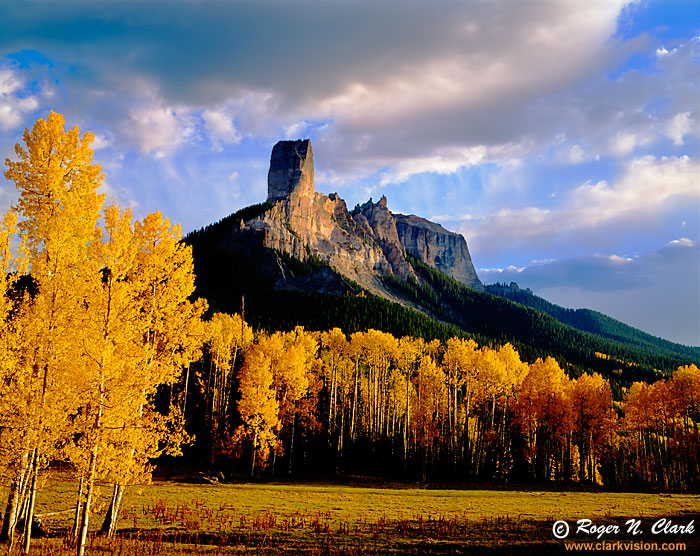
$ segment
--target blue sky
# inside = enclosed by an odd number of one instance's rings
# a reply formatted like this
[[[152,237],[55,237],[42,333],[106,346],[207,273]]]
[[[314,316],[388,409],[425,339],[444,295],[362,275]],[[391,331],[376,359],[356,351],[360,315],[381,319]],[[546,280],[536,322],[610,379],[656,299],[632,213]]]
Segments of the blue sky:
[[[8,2],[0,4],[0,158],[10,157],[25,128],[52,109],[64,114],[68,123],[96,133],[96,160],[105,168],[107,193],[140,216],[159,209],[189,232],[245,206],[264,200],[270,151],[277,139],[310,137],[314,148],[317,191],[339,193],[351,206],[386,194],[392,211],[423,215],[465,235],[478,273],[484,282],[513,281],[567,307],[592,307],[654,334],[687,344],[700,345],[700,1],[559,0],[358,2],[337,0],[293,2]],[[0,178],[0,209],[5,210],[17,198],[13,186]]]

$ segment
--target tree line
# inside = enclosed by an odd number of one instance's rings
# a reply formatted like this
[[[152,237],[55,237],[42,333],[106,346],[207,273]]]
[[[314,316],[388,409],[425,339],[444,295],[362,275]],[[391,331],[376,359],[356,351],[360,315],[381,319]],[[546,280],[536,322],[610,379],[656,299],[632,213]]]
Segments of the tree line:
[[[201,430],[212,431],[207,448],[210,463],[221,468],[234,466],[238,473],[281,475],[304,473],[378,475],[394,479],[432,481],[579,481],[621,488],[650,487],[666,490],[696,490],[699,485],[700,438],[697,425],[700,414],[700,372],[695,365],[681,366],[672,375],[652,383],[636,382],[623,391],[622,401],[614,402],[609,382],[597,373],[570,378],[553,357],[539,358],[531,364],[522,361],[517,351],[508,343],[498,347],[480,346],[472,339],[453,337],[444,342],[391,334],[372,329],[347,336],[339,329],[312,333],[299,326],[289,332],[254,332],[239,315],[215,314],[205,354],[209,362],[197,374],[206,419]]]

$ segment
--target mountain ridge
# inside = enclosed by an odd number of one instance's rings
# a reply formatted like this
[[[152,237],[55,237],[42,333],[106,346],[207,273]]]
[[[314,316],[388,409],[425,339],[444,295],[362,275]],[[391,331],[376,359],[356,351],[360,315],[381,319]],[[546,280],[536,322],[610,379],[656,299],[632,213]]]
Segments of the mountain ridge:
[[[472,287],[483,288],[474,268],[465,238],[419,217],[396,215],[389,210],[385,195],[375,203],[372,199],[350,211],[345,201],[336,193],[325,195],[315,191],[314,181],[313,150],[309,139],[292,141],[280,141],[273,147],[270,163],[267,203],[272,205],[260,214],[239,224],[241,232],[255,234],[265,247],[288,253],[304,261],[311,252],[343,275],[358,283],[372,293],[393,300],[393,294],[385,287],[381,277],[386,274],[405,279],[416,276],[405,258],[408,251],[423,262]]]
[[[546,313],[563,323],[583,331],[591,332],[612,340],[623,341],[640,345],[653,346],[663,349],[678,349],[683,348],[689,356],[700,357],[700,346],[691,346],[674,342],[650,334],[598,311],[586,308],[579,308],[573,309],[557,305],[535,294],[528,288],[522,289],[515,281],[508,284],[494,283],[485,286],[485,291]]]
[[[372,199],[350,211],[336,192],[327,196],[315,191],[313,177],[313,152],[309,140],[277,142],[271,157],[267,202],[242,209],[218,222],[188,235],[185,241],[193,245],[198,291],[218,310],[235,311],[242,307],[241,297],[245,295],[260,324],[267,326],[284,326],[294,321],[315,326],[345,326],[347,332],[362,326],[392,326],[386,319],[370,313],[368,306],[395,315],[396,319],[419,327],[426,334],[462,333],[480,337],[482,343],[511,341],[534,357],[552,355],[574,362],[581,369],[606,369],[609,375],[617,361],[629,371],[628,377],[644,378],[633,367],[669,370],[683,363],[700,362],[700,352],[672,344],[659,347],[645,337],[636,337],[620,322],[626,333],[612,339],[609,333],[619,321],[600,319],[608,329],[583,329],[581,323],[561,321],[569,314],[564,309],[532,296],[521,303],[495,294],[477,278],[465,238],[419,216],[391,213],[385,196],[375,203]],[[315,315],[313,306],[303,305],[314,299],[330,314]],[[382,302],[353,298],[367,294],[381,298]],[[610,361],[597,360],[597,353],[614,358]],[[353,317],[353,311],[363,314],[362,323]],[[424,318],[404,310],[423,312]]]

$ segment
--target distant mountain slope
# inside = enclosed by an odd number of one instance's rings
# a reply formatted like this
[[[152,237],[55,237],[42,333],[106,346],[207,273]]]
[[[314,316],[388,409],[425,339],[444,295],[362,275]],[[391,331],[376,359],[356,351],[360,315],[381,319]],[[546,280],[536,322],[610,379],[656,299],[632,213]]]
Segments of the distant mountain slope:
[[[290,329],[299,324],[311,329],[328,329],[337,325],[347,333],[375,327],[399,336],[412,335],[429,339],[471,335],[481,344],[513,343],[524,359],[533,362],[537,357],[554,356],[574,375],[586,370],[599,372],[610,378],[616,390],[636,380],[657,380],[656,368],[667,373],[683,363],[700,362],[700,358],[668,355],[650,347],[630,345],[574,329],[543,312],[501,297],[469,288],[412,257],[407,258],[416,277],[406,280],[390,275],[384,275],[385,286],[403,305],[371,294],[358,284],[344,277],[318,258],[309,255],[304,262],[289,254],[260,246],[232,241],[232,228],[242,215],[265,209],[261,206],[248,208],[200,231],[188,235],[185,241],[193,246],[197,289],[197,294],[209,300],[212,311],[240,312],[244,304],[246,319],[255,326],[269,330]],[[611,359],[601,359],[596,353],[605,353]]]
[[[538,357],[555,356],[574,375],[586,370],[602,372],[618,386],[636,380],[652,380],[682,364],[700,362],[698,350],[664,342],[594,312],[572,314],[533,295],[522,295],[522,303],[504,298],[508,287],[500,286],[499,296],[486,292],[474,270],[464,237],[419,217],[396,215],[388,209],[386,198],[356,206],[351,212],[337,194],[324,195],[313,190],[313,152],[308,141],[282,141],[274,147],[268,177],[268,202],[245,208],[186,237],[185,241],[193,246],[198,295],[208,298],[212,311],[241,311],[244,305],[246,317],[252,324],[269,329],[289,329],[298,323],[312,329],[342,328],[346,333],[375,327],[399,336],[408,335],[443,339],[452,335],[472,335],[480,344],[512,342],[528,362]]]
[[[495,284],[486,286],[486,292],[503,297],[545,313],[570,326],[579,330],[592,333],[611,340],[638,347],[671,357],[679,358],[700,359],[700,347],[685,346],[656,337],[610,317],[602,313],[588,309],[568,309],[554,304],[536,295],[530,289],[522,289],[515,283],[509,284]]]
[[[606,374],[614,373],[625,382],[655,378],[654,370],[669,371],[683,364],[700,363],[700,354],[695,350],[667,342],[680,353],[671,349],[662,350],[653,345],[643,345],[619,341],[573,327],[540,310],[485,292],[476,291],[463,285],[409,256],[409,260],[418,277],[418,281],[403,280],[387,276],[385,280],[397,295],[422,307],[429,314],[441,320],[454,323],[468,331],[475,332],[499,342],[510,342],[528,346],[523,353],[530,359],[547,354],[552,355],[584,368],[598,370]],[[606,364],[601,364],[601,358],[598,354],[604,354],[609,357]]]
[[[255,327],[271,331],[292,329],[299,324],[311,330],[327,330],[337,326],[348,334],[373,328],[390,332],[398,337],[408,335],[430,339],[436,338],[444,340],[454,336],[467,337],[467,333],[456,325],[439,321],[418,310],[369,294],[358,284],[342,276],[317,257],[308,256],[306,260],[301,260],[287,253],[253,244],[230,242],[231,227],[243,217],[265,211],[265,204],[246,208],[198,231],[191,233],[183,240],[193,247],[196,282],[196,296],[207,298],[211,312],[245,312],[245,319]],[[488,339],[478,338],[483,344]]]

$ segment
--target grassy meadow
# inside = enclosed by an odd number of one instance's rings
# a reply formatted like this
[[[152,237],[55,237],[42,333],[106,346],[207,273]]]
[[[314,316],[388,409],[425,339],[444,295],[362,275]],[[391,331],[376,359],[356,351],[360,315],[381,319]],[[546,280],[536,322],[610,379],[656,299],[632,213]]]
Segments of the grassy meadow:
[[[627,519],[640,518],[648,525],[659,517],[675,517],[685,522],[700,512],[700,495],[568,491],[449,489],[420,488],[416,485],[363,486],[337,484],[198,484],[155,479],[152,484],[130,487],[127,493],[116,539],[91,538],[88,554],[472,554],[541,551],[554,554],[563,550],[561,542],[553,539],[551,529],[554,521],[587,518],[596,523],[624,523]],[[76,485],[67,474],[52,473],[37,499],[37,511],[49,536],[34,540],[32,554],[56,555],[73,554],[66,534],[70,526]],[[104,514],[109,489],[103,486],[96,510]],[[100,514],[93,516],[93,530],[100,528]]]

